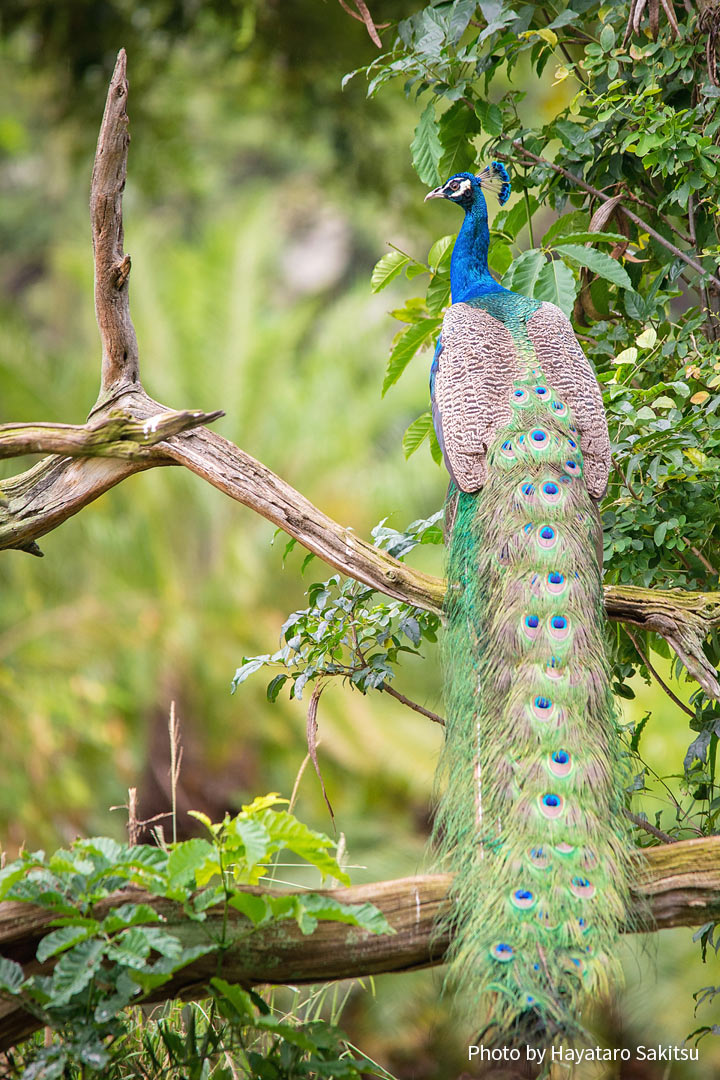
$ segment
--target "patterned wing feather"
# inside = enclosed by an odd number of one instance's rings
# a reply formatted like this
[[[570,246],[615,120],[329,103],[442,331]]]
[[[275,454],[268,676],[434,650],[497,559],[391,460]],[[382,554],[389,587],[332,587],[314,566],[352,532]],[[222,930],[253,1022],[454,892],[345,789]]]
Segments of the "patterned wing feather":
[[[570,322],[563,312],[554,305],[546,302],[528,320],[527,329],[535,354],[549,386],[572,411],[584,459],[586,486],[591,496],[598,501],[605,494],[611,463],[611,455],[607,423],[600,389],[593,369],[576,338]]]

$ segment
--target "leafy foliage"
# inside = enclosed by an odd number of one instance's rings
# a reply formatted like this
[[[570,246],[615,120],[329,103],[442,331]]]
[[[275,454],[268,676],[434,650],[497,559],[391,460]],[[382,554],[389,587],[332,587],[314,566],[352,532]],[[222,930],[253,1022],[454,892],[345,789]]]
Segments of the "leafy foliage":
[[[315,583],[308,588],[309,607],[290,615],[280,630],[285,644],[274,654],[245,658],[233,677],[233,690],[258,670],[267,666],[278,666],[283,669],[268,684],[267,697],[274,702],[286,683],[290,682],[290,698],[301,698],[306,686],[328,678],[338,677],[364,693],[371,689],[383,689],[394,678],[396,666],[404,654],[419,655],[422,641],[435,643],[440,620],[436,615],[402,602],[378,598],[374,590],[352,579],[343,579],[335,575],[326,581]],[[413,521],[403,533],[386,526],[384,521],[375,527],[372,534],[376,544],[400,560],[418,544],[437,544],[443,542],[439,523],[444,513],[440,511],[428,519]]]
[[[35,957],[40,964],[56,959],[52,974],[27,974],[18,962],[0,957],[0,995],[16,999],[57,1036],[47,1045],[31,1045],[23,1050],[24,1076],[92,1075],[119,1064],[133,1038],[134,1017],[126,1011],[207,952],[218,955],[217,976],[207,984],[212,1003],[210,1017],[199,1033],[194,1020],[183,1039],[167,1025],[158,1024],[157,1036],[172,1067],[200,1070],[260,1033],[272,1036],[266,1058],[254,1051],[246,1060],[248,1076],[309,1076],[322,1063],[335,1062],[338,1076],[356,1077],[367,1064],[346,1056],[340,1031],[321,1023],[301,1028],[279,1021],[258,996],[220,978],[224,951],[262,925],[292,917],[305,935],[313,932],[319,920],[341,921],[373,933],[393,932],[382,915],[372,904],[351,905],[311,892],[275,896],[244,891],[265,877],[272,857],[285,848],[325,876],[342,883],[350,881],[331,852],[336,844],[277,806],[286,801],[273,794],[257,798],[236,815],[216,824],[197,812],[208,836],[172,844],[168,848],[122,844],[105,837],[82,840],[47,857],[44,852],[26,853],[0,870],[0,899],[36,904],[51,914],[50,931],[40,940]],[[177,902],[206,939],[188,947],[152,904],[130,900],[107,910],[100,903],[129,885]],[[205,926],[209,910],[219,904],[224,913],[220,935]],[[230,908],[245,916],[238,931],[226,918]],[[278,1070],[272,1062],[281,1063],[288,1071]]]

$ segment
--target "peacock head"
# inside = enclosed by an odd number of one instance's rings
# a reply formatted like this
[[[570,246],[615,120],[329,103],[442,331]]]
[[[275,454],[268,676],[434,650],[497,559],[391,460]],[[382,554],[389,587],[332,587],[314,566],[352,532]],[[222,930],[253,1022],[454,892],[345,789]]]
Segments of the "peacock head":
[[[504,204],[510,196],[511,189],[510,178],[506,168],[502,163],[494,161],[477,175],[467,172],[455,173],[444,184],[428,193],[424,201],[436,198],[444,198],[459,204],[467,213],[475,207],[485,208],[485,191],[490,190],[497,194],[500,205]]]

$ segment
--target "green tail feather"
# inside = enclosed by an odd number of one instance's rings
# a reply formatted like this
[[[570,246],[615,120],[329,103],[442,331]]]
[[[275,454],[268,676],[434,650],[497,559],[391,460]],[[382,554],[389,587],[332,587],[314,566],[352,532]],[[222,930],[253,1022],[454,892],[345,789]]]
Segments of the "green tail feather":
[[[447,867],[455,872],[449,921],[453,934],[448,977],[467,1009],[502,1041],[519,1035],[546,1041],[579,1033],[583,1004],[603,993],[617,974],[616,940],[627,909],[630,850],[622,809],[627,768],[618,738],[603,635],[602,586],[596,551],[600,520],[582,478],[583,463],[571,414],[534,371],[516,385],[513,418],[488,451],[488,482],[479,494],[460,493],[449,549],[448,628],[444,639],[448,732],[439,772],[445,782],[436,818],[435,841]]]

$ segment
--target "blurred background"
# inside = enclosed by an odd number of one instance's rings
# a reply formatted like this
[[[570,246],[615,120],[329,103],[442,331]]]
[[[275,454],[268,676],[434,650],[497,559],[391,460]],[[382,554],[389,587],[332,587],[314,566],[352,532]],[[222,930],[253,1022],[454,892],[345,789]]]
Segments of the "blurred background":
[[[361,25],[332,0],[141,1],[137,0],[5,0],[0,18],[0,421],[82,422],[97,396],[100,352],[92,301],[92,262],[87,206],[94,145],[117,49],[128,49],[132,140],[125,205],[126,250],[132,255],[131,306],[139,340],[142,378],[150,394],[171,407],[226,410],[214,428],[281,475],[332,517],[366,537],[381,517],[396,529],[441,507],[446,479],[425,448],[405,462],[401,434],[427,403],[427,356],[381,401],[380,390],[389,343],[398,325],[386,315],[408,292],[404,281],[373,297],[369,273],[390,242],[424,259],[430,244],[459,223],[424,200],[408,151],[419,112],[398,85],[367,101],[363,78],[341,90],[342,75],[373,58],[375,48]],[[162,469],[133,477],[39,542],[45,558],[7,551],[0,560],[0,711],[0,843],[11,858],[21,845],[51,847],[88,834],[124,835],[127,788],[137,785],[143,818],[167,810],[169,798],[167,716],[175,700],[185,746],[178,805],[219,817],[267,790],[289,795],[305,755],[305,702],[266,701],[264,672],[230,693],[231,677],[244,656],[274,652],[286,614],[304,605],[307,585],[332,573],[315,559],[301,577],[302,549],[282,558],[286,540],[266,522],[181,470]],[[319,719],[323,773],[356,882],[415,873],[425,866],[432,782],[440,729],[383,695],[365,697],[336,686],[322,696]],[[431,971],[380,978],[353,993],[342,1022],[356,1043],[401,1078],[424,1080],[461,1075],[468,1036],[439,1001],[441,974]],[[709,1015],[693,1018],[692,992],[720,980],[712,949],[705,967],[687,929],[629,942],[626,990],[597,1026],[618,1045],[678,1043]],[[639,684],[635,702],[623,702],[627,721],[654,710],[643,743],[646,759],[661,776],[676,771],[688,741],[686,718],[657,688]],[[443,712],[437,655],[405,663],[396,687],[431,710]],[[717,1077],[720,1052],[706,1039],[697,1066],[633,1066],[636,1077]],[[304,822],[333,833],[316,778],[309,768],[300,782],[295,811]],[[530,83],[524,107],[553,116],[564,88]],[[418,6],[411,0],[376,0],[376,22],[395,21]],[[442,573],[442,549],[422,546],[410,558],[428,572]],[[32,463],[2,462],[0,479]],[[653,819],[658,799],[647,798],[643,807]],[[674,687],[685,700],[692,687]]]

